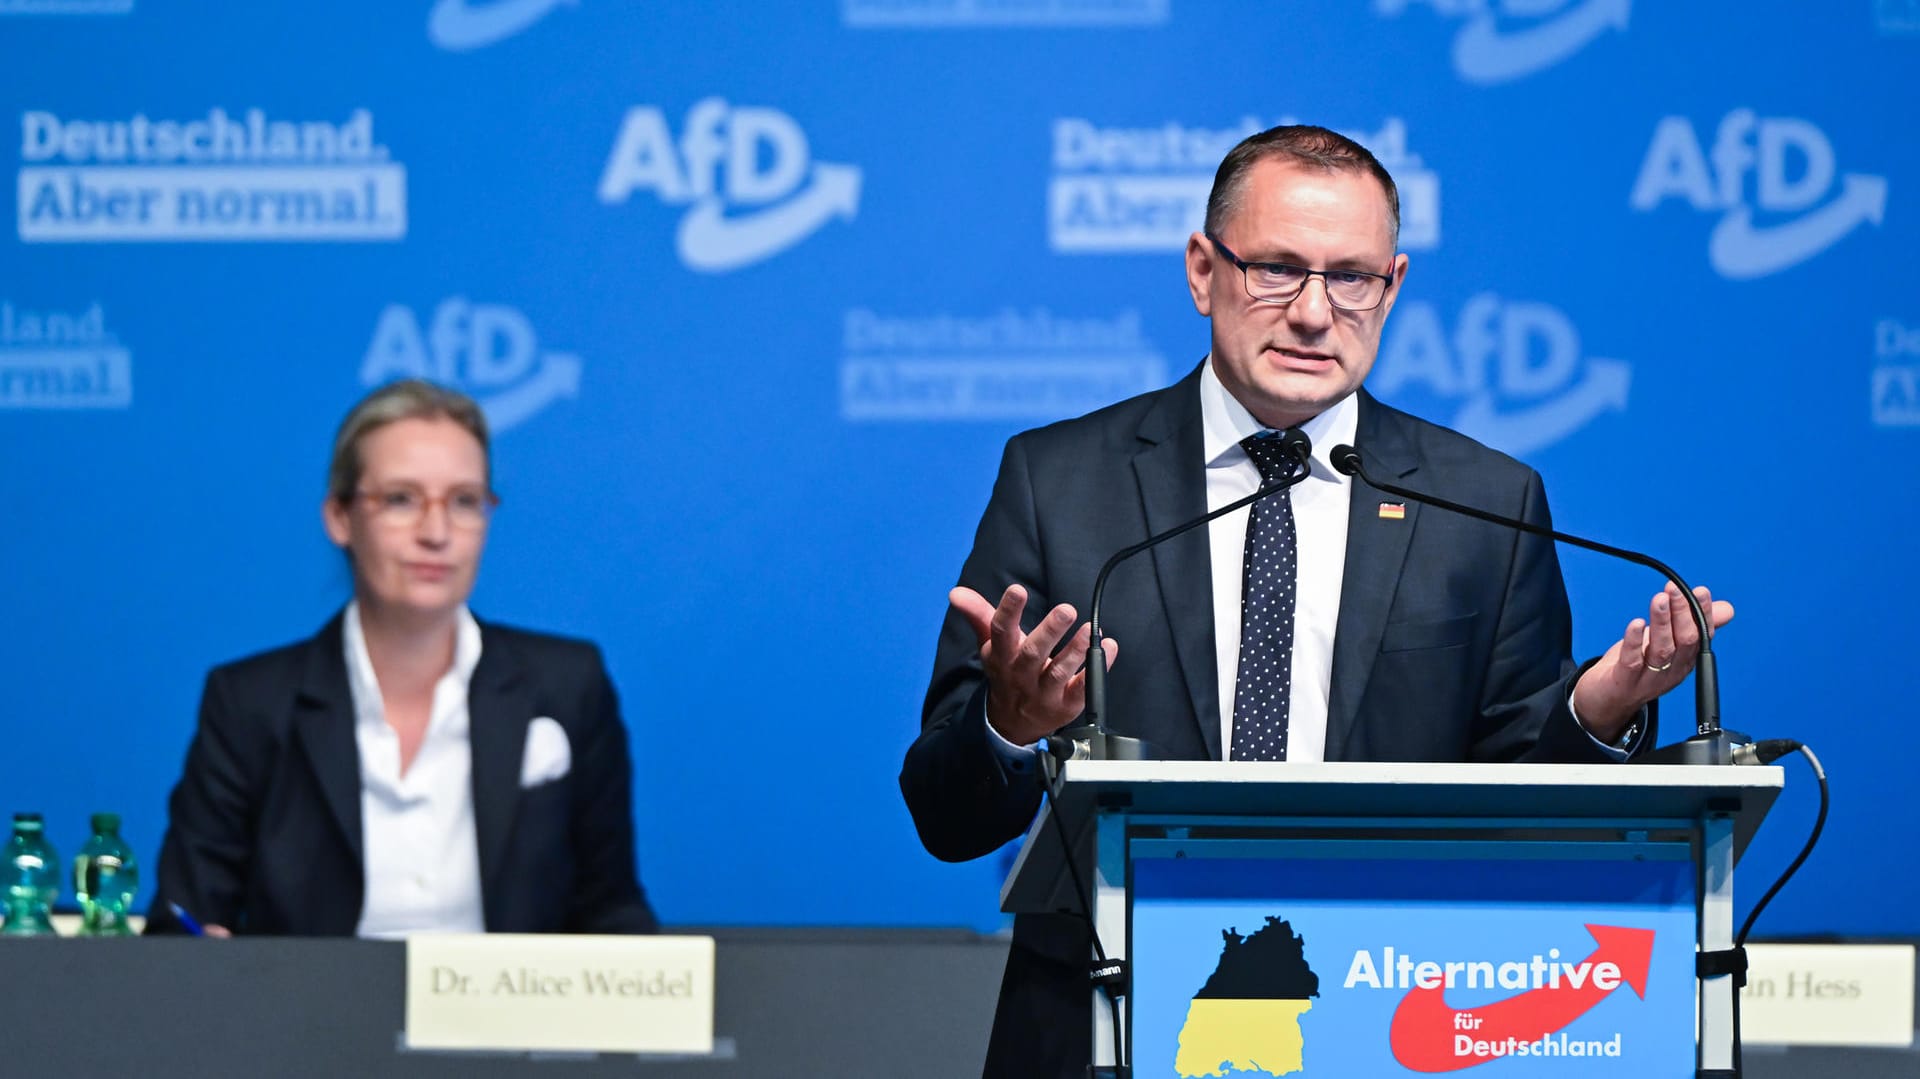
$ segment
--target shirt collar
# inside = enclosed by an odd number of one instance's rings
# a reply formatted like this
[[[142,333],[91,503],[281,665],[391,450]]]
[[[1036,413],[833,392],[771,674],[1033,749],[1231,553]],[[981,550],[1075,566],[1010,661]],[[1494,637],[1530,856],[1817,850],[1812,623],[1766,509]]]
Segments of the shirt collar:
[[[350,690],[358,721],[384,724],[384,708],[378,683],[366,645],[357,599],[349,602],[343,617],[343,645]],[[476,620],[463,604],[457,613],[455,647],[451,667],[442,680],[455,679],[461,687],[469,684],[482,653],[482,635]]]
[[[1240,441],[1269,428],[1259,422],[1241,402],[1228,392],[1217,376],[1209,355],[1201,373],[1200,386],[1205,460],[1207,467],[1230,467],[1248,460]],[[1299,426],[1312,444],[1312,477],[1341,481],[1346,478],[1331,467],[1330,454],[1335,445],[1355,443],[1358,413],[1357,393],[1353,393]]]

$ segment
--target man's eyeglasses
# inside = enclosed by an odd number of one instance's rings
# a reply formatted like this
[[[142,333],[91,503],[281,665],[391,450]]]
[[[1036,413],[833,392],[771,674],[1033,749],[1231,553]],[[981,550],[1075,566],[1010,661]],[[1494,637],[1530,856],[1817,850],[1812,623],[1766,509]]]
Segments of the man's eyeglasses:
[[[1351,311],[1368,311],[1379,307],[1392,280],[1391,274],[1377,274],[1355,270],[1315,270],[1283,263],[1249,262],[1240,258],[1209,231],[1206,235],[1219,253],[1242,272],[1245,288],[1251,298],[1267,303],[1286,304],[1298,297],[1311,277],[1322,277],[1328,301],[1334,308]]]
[[[412,485],[395,485],[357,491],[355,496],[366,501],[379,522],[399,527],[412,527],[418,524],[433,505],[438,503],[444,506],[450,524],[458,528],[476,530],[485,527],[500,501],[498,496],[485,488],[466,486],[452,488],[442,496],[430,496]]]

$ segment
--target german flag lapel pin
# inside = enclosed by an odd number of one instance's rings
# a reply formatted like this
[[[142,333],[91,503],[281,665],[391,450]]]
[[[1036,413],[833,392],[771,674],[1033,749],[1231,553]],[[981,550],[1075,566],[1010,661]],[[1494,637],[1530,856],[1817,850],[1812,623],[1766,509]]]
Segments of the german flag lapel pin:
[[[1405,503],[1381,501],[1378,507],[1378,518],[1385,520],[1403,520],[1406,515]]]

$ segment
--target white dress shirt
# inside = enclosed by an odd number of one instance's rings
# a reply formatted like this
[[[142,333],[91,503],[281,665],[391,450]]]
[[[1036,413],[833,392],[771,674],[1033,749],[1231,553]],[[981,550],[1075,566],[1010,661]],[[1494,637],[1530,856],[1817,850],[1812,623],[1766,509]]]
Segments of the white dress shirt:
[[[1343,580],[1351,480],[1330,467],[1328,454],[1335,445],[1354,442],[1358,411],[1357,400],[1351,395],[1302,426],[1313,446],[1310,476],[1281,497],[1293,498],[1298,559],[1288,731],[1288,760],[1317,761],[1324,759],[1333,647]],[[1208,527],[1223,758],[1231,756],[1232,712],[1241,634],[1244,548],[1249,511],[1243,509],[1214,520]],[[1239,442],[1264,428],[1218,380],[1209,357],[1199,378],[1209,512],[1254,492],[1260,485],[1260,472]],[[988,724],[989,741],[1005,764],[1021,772],[1029,766],[1033,748],[1014,746]]]
[[[365,896],[356,934],[366,938],[400,938],[416,932],[484,932],[479,860],[471,788],[468,687],[481,655],[481,634],[476,621],[464,607],[459,612],[452,665],[435,685],[428,727],[411,766],[402,775],[398,734],[386,723],[383,699],[367,649],[356,601],[346,608],[343,636],[360,769]]]
[[[1333,650],[1343,582],[1352,480],[1331,467],[1328,454],[1335,445],[1355,443],[1358,403],[1351,394],[1300,427],[1313,445],[1309,478],[1273,498],[1291,498],[1296,532],[1297,574],[1286,752],[1288,761],[1324,761]],[[1231,759],[1232,721],[1241,637],[1244,551],[1249,508],[1219,517],[1208,525],[1218,686],[1223,757]],[[1219,382],[1209,358],[1199,379],[1209,513],[1252,493],[1262,485],[1259,469],[1239,443],[1266,428]]]

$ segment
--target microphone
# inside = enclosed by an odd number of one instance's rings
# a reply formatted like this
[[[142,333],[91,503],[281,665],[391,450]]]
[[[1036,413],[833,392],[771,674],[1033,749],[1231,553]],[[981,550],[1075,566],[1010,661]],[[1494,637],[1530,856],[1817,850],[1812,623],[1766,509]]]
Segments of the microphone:
[[[1717,665],[1711,650],[1709,621],[1692,589],[1673,569],[1653,557],[1564,533],[1550,528],[1394,485],[1367,473],[1360,454],[1352,445],[1335,446],[1329,457],[1334,468],[1347,476],[1356,476],[1378,490],[1481,520],[1615,557],[1655,570],[1679,588],[1700,634],[1699,651],[1694,673],[1696,694],[1696,734],[1685,741],[1656,750],[1640,758],[1643,763],[1696,764],[1733,764],[1735,743],[1748,741],[1743,735],[1736,739],[1721,729]]]
[[[1288,489],[1305,479],[1310,471],[1311,445],[1309,437],[1296,428],[1287,428],[1279,434],[1282,452],[1292,459],[1294,466],[1285,478],[1263,486],[1247,496],[1116,552],[1104,563],[1095,580],[1089,610],[1090,644],[1086,662],[1086,704],[1081,723],[1060,731],[1048,740],[1050,749],[1060,744],[1055,739],[1063,739],[1071,746],[1073,759],[1104,759],[1137,760],[1153,759],[1154,751],[1148,742],[1107,732],[1103,724],[1106,713],[1106,667],[1100,613],[1105,587],[1110,574],[1123,561],[1202,525]]]

